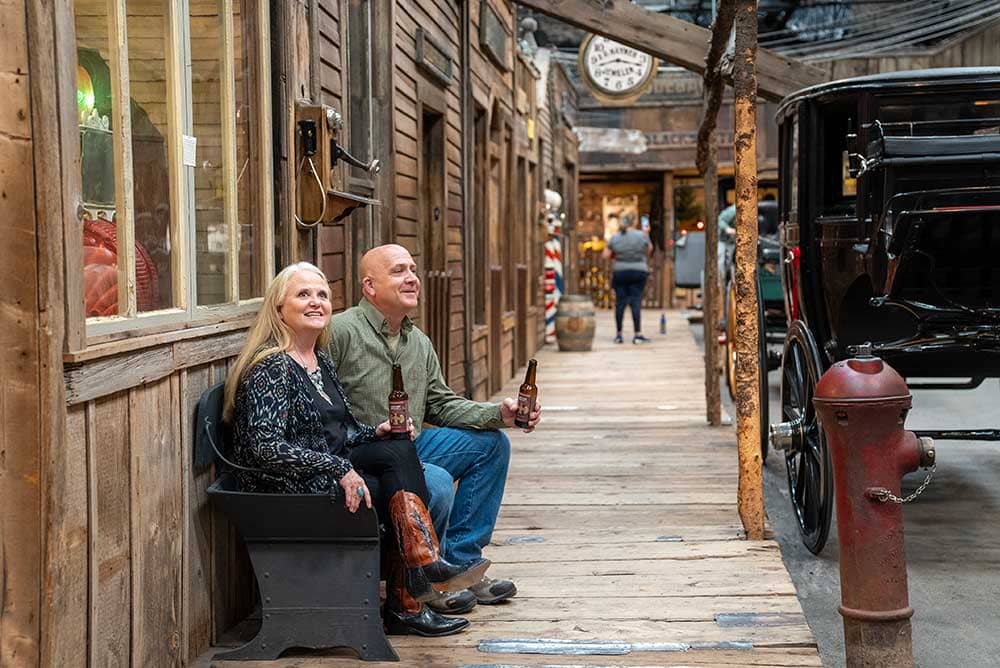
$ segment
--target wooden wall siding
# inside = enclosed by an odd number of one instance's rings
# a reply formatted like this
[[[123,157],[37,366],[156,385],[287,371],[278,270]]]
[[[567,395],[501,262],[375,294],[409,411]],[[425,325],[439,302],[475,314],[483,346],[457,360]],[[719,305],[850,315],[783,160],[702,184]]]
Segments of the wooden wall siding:
[[[460,60],[461,54],[461,13],[457,3],[441,0],[427,1],[401,0],[396,3],[394,14],[394,134],[396,178],[394,240],[411,251],[421,270],[446,269],[452,273],[452,301],[450,313],[449,357],[452,365],[444,371],[449,384],[459,393],[465,392],[465,356],[463,332],[466,325],[464,302],[465,281],[463,255],[462,173],[463,169]],[[430,249],[424,247],[426,225],[430,224],[421,202],[421,175],[423,156],[421,136],[425,104],[428,112],[441,113],[444,121],[443,266],[432,267]],[[423,74],[416,59],[416,36],[418,27],[449,52],[453,60],[453,76],[450,84],[444,85]]]
[[[318,93],[316,101],[329,105],[341,113],[348,122],[348,100],[344,93],[347,88],[347,43],[350,38],[346,30],[347,1],[338,0],[316,0],[316,35],[318,39],[317,57]],[[355,278],[350,275],[349,240],[351,232],[349,222],[350,218],[335,225],[320,227],[318,234],[319,265],[326,275],[330,283],[332,301],[335,312],[343,310],[352,305],[352,288]]]
[[[0,333],[0,482],[0,621],[0,665],[60,665],[74,654],[54,646],[44,629],[57,623],[60,614],[72,615],[86,600],[73,580],[71,560],[53,561],[55,540],[79,546],[80,536],[74,529],[74,508],[58,496],[61,489],[72,486],[79,460],[63,446],[62,391],[57,379],[65,331],[63,320],[64,285],[61,279],[63,232],[68,215],[64,210],[68,197],[60,177],[61,169],[78,165],[74,143],[63,149],[59,139],[76,133],[76,127],[62,134],[59,126],[69,117],[58,106],[54,92],[67,73],[56,59],[57,38],[73,28],[65,21],[53,22],[51,7],[17,0],[0,4],[0,88],[7,94],[0,118],[0,207],[13,212],[0,253],[0,260],[9,273],[0,287],[0,307],[5,317]],[[76,548],[71,557],[78,559],[81,551]],[[66,635],[71,643],[80,639]]]
[[[72,577],[80,589],[77,603],[61,611],[58,624],[48,629],[66,662],[49,665],[136,666],[182,665],[196,658],[246,613],[253,604],[254,588],[240,541],[224,518],[212,513],[206,491],[215,476],[214,471],[193,471],[191,465],[195,405],[202,392],[225,378],[227,360],[176,372],[168,377],[118,393],[70,406],[66,418],[67,449],[78,472],[63,488],[64,506],[77,509],[65,518],[67,529],[54,557],[73,568]]]

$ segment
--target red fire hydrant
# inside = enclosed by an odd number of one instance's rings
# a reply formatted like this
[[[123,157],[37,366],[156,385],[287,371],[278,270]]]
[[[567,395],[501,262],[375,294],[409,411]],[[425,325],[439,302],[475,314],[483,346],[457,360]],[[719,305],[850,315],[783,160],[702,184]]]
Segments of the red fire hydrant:
[[[910,618],[914,612],[909,608],[900,488],[902,475],[934,464],[933,442],[904,430],[904,421],[913,401],[903,377],[881,360],[872,356],[868,345],[862,347],[857,357],[834,364],[821,378],[815,390],[814,403],[831,451],[834,475],[840,555],[841,592],[847,667],[913,667]]]

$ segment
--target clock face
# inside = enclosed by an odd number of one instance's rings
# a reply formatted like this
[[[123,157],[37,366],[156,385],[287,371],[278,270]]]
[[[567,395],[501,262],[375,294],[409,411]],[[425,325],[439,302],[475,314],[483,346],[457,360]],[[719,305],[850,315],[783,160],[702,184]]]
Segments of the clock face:
[[[648,54],[594,34],[585,42],[581,55],[581,67],[590,85],[599,93],[612,98],[629,97],[639,93],[644,86],[651,81],[657,65],[656,59]]]

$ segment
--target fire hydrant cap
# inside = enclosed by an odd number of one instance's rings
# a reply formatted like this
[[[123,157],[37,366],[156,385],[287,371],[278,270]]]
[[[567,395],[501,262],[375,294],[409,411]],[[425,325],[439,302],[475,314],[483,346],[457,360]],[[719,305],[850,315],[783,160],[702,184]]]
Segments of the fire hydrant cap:
[[[821,378],[817,384],[814,397],[821,401],[880,399],[899,397],[906,397],[910,394],[905,381],[897,372],[878,357],[858,357],[835,363]]]

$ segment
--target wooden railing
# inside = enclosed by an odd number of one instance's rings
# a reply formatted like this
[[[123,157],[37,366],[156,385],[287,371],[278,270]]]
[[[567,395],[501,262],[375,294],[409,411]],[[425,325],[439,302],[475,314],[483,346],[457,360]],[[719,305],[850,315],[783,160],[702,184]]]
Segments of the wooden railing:
[[[429,271],[426,276],[424,284],[427,297],[427,313],[426,332],[432,343],[438,355],[443,375],[447,382],[450,366],[450,321],[451,287],[452,271]]]

